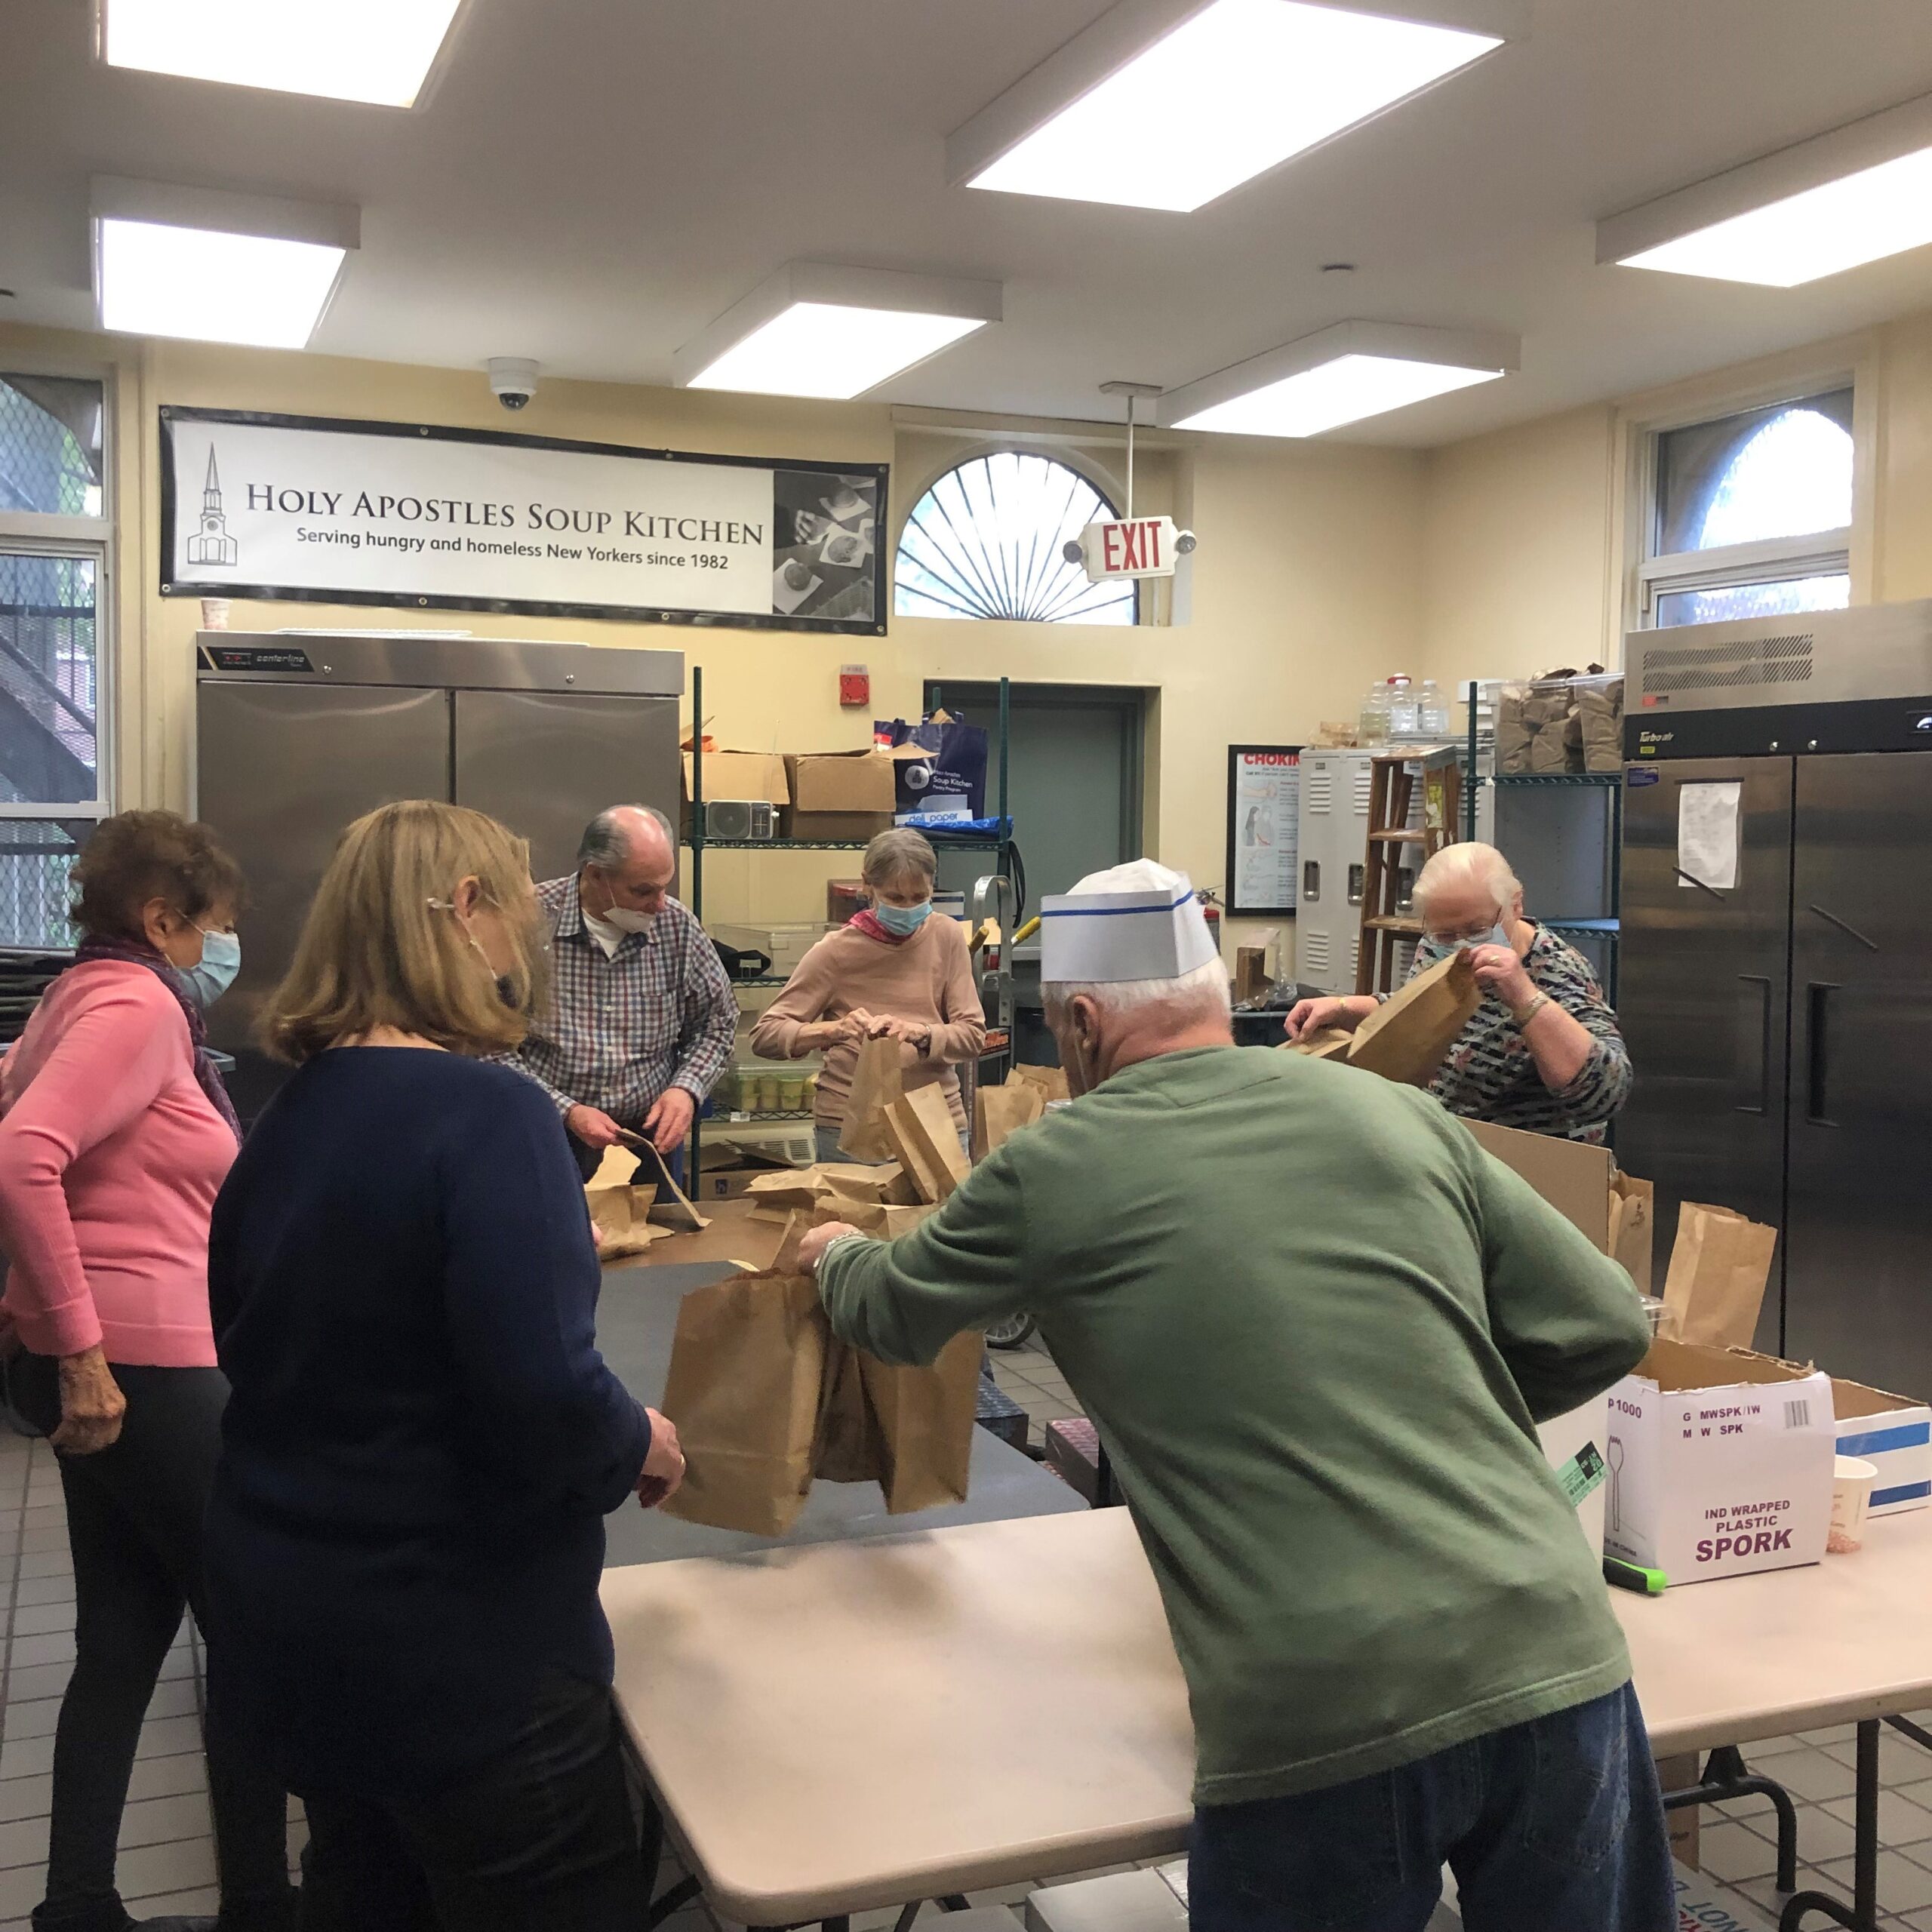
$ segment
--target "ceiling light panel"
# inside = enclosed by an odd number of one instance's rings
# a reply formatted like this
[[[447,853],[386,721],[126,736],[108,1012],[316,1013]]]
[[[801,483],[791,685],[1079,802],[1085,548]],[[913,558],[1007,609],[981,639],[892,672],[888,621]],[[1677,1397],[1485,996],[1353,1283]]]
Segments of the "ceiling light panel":
[[[675,358],[675,380],[680,386],[842,399],[863,394],[1001,317],[999,284],[795,263],[781,271],[718,319]]]
[[[405,108],[416,105],[463,0],[99,0],[100,56],[110,66],[321,97]]]
[[[359,245],[358,211],[111,177],[97,177],[91,186],[97,312],[102,328],[117,332],[281,348],[305,347],[328,305],[349,252]]]
[[[1781,288],[1793,287],[1932,242],[1932,96],[1850,124],[1599,223],[1598,260],[1670,272]]]
[[[1460,331],[1366,322],[1341,324],[1168,393],[1161,401],[1161,420],[1171,427],[1278,437],[1308,437],[1448,392],[1498,379],[1516,365],[1518,346],[1514,337],[1488,332]]]
[[[1218,0],[1177,11],[1171,0],[1126,0],[960,130],[948,142],[950,177],[979,189],[1180,211],[1191,211],[1454,72],[1502,44],[1502,33],[1352,11],[1315,0]]]

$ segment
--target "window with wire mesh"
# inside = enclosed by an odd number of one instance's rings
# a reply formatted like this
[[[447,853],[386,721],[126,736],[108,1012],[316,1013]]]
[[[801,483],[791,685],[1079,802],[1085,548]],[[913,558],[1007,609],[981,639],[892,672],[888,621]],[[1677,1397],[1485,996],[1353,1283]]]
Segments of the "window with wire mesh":
[[[0,372],[0,512],[100,518],[103,513],[102,450],[104,386],[99,381]]]
[[[69,875],[79,851],[94,829],[94,820],[0,819],[0,947],[48,949],[68,948],[75,943],[69,914],[72,898]],[[5,1011],[11,992],[5,968],[0,965],[0,1038],[14,1037],[22,1016]]]
[[[1089,583],[1083,565],[1066,560],[1063,547],[1090,522],[1117,515],[1115,507],[1089,480],[1066,464],[1029,453],[1001,452],[969,459],[941,476],[914,506],[901,534],[895,561],[895,611],[898,615],[1015,621],[1131,625],[1137,618],[1137,590],[1131,580]]]
[[[1845,387],[1672,429],[1658,435],[1651,546],[1644,573],[1650,620],[1658,627],[1839,608],[1850,602],[1848,537],[1854,513],[1853,390]]]
[[[37,553],[29,549],[0,544],[0,803],[53,804],[95,801],[98,797],[98,632],[97,619],[97,561],[91,556]]]

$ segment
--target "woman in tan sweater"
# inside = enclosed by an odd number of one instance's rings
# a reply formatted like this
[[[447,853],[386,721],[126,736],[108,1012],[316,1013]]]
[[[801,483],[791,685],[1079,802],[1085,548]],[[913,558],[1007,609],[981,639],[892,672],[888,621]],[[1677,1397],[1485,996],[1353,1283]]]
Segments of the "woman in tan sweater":
[[[979,1057],[984,1039],[984,1017],[962,927],[951,918],[930,916],[937,863],[931,844],[916,831],[901,828],[879,834],[866,848],[861,872],[872,905],[813,946],[752,1032],[752,1051],[767,1059],[795,1058],[818,1051],[826,1056],[817,1084],[815,1124],[820,1160],[850,1159],[836,1149],[860,1041],[870,1036],[899,1040],[905,1087],[940,1084],[963,1137],[968,1128],[954,1066]]]

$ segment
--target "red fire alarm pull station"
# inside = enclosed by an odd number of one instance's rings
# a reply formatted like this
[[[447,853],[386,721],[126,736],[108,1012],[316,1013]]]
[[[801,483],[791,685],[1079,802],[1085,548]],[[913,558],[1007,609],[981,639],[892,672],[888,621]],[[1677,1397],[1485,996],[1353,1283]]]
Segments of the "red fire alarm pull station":
[[[839,675],[839,703],[843,706],[869,706],[871,702],[869,669],[865,665],[846,665],[841,667]]]

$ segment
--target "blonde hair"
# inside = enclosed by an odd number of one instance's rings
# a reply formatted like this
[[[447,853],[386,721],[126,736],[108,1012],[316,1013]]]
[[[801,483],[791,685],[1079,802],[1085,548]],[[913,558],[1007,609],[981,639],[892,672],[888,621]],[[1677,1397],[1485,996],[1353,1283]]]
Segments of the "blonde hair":
[[[1412,888],[1412,901],[1418,915],[1426,917],[1427,902],[1443,891],[1470,886],[1491,897],[1506,919],[1523,888],[1505,857],[1494,846],[1479,841],[1463,841],[1443,847],[1426,860]]]
[[[899,876],[909,875],[921,875],[930,889],[937,878],[937,855],[929,841],[917,830],[902,826],[878,833],[867,844],[862,862],[862,880],[868,888],[888,887]]]
[[[419,1035],[452,1051],[478,1056],[514,1049],[525,1037],[528,1014],[540,1000],[545,960],[525,843],[485,814],[438,801],[411,801],[387,804],[354,822],[342,835],[312,903],[291,966],[260,1020],[260,1036],[272,1053],[299,1065],[340,1041],[385,1026]],[[506,979],[514,1004],[506,1004],[496,980],[451,906],[460,881],[475,877],[484,900],[499,910],[515,943],[518,961]]]

